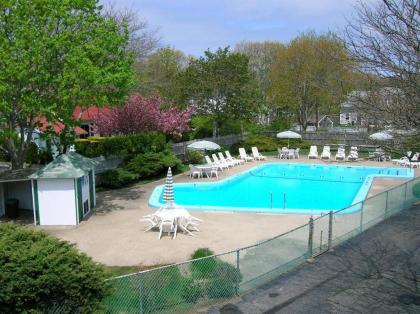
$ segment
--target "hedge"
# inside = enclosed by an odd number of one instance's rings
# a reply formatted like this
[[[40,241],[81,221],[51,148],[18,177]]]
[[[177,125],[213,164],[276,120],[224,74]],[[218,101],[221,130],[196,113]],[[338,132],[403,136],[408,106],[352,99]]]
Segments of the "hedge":
[[[251,151],[251,147],[256,146],[260,152],[264,152],[273,151],[277,151],[277,149],[288,145],[288,139],[279,139],[262,135],[251,135],[245,140],[232,145],[231,150],[233,153],[237,153],[239,148],[242,147],[246,149],[247,151]],[[310,147],[310,143],[307,142],[300,139],[290,139],[290,147],[297,148],[306,149]]]
[[[165,135],[157,132],[150,132],[148,133],[144,133],[132,135],[105,137],[93,137],[86,139],[80,139],[75,141],[75,148],[77,152],[87,157],[93,158],[94,157],[116,155],[135,155],[150,152],[160,152],[166,149],[167,145]]]
[[[109,292],[109,287],[105,280],[106,276],[103,268],[86,255],[78,251],[75,246],[52,237],[43,232],[37,231],[10,223],[0,223],[0,313],[44,313],[58,311],[62,313],[90,313],[94,311],[102,300]]]

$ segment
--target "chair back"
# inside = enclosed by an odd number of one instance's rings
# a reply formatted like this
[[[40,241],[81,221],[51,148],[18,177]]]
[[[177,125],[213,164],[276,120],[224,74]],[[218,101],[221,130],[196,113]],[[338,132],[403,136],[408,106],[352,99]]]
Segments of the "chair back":
[[[217,154],[219,158],[222,162],[226,162],[226,160],[222,153],[223,152],[220,152]]]
[[[210,165],[214,164],[213,163],[208,155],[206,155],[205,158],[206,162]]]
[[[216,153],[215,155],[213,152],[212,157],[214,161],[214,163],[218,164],[219,163],[220,163],[219,159],[217,158]]]
[[[251,150],[252,150],[252,154],[255,156],[253,157],[258,156],[259,156],[259,153],[257,147],[252,147]]]
[[[226,149],[225,153],[228,159],[231,160],[233,159],[229,151],[227,150]]]
[[[247,156],[246,152],[244,148],[239,148],[239,153],[242,158],[245,158]]]

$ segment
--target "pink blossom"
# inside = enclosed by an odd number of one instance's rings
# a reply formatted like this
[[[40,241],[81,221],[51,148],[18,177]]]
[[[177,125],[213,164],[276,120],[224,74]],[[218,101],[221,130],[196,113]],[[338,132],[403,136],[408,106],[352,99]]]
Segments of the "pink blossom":
[[[158,97],[143,97],[139,95],[132,95],[129,99],[122,107],[115,107],[110,110],[99,115],[93,120],[97,132],[103,135],[130,134],[152,131],[160,131],[167,135],[177,138],[181,138],[182,134],[189,130],[189,124],[193,109],[192,105],[184,111],[174,107],[170,107],[166,110],[162,109],[162,99]]]

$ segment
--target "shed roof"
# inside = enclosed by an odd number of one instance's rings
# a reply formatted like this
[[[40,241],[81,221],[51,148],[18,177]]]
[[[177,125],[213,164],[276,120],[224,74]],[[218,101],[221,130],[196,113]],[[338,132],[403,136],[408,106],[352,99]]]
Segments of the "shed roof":
[[[39,169],[39,167],[33,166],[31,167],[22,169],[14,170],[8,170],[0,172],[0,182],[8,182],[19,181],[30,180],[30,175],[31,175]]]
[[[74,152],[69,152],[59,156],[53,161],[36,172],[30,176],[31,179],[50,178],[78,178],[84,175],[95,167],[96,162],[92,160]]]

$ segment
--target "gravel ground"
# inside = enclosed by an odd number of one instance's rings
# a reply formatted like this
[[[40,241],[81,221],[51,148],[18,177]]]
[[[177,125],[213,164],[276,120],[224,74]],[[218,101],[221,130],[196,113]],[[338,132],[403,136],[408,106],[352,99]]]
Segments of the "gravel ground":
[[[379,224],[337,248],[333,251],[322,255],[312,263],[307,263],[283,275],[266,285],[224,305],[207,309],[205,313],[365,313],[420,313],[420,204],[418,204]]]

